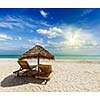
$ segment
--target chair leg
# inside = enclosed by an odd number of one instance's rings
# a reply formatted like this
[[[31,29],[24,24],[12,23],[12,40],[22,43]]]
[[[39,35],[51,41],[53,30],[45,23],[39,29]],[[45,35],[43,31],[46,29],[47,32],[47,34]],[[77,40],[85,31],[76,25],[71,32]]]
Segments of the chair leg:
[[[18,71],[17,76],[19,76],[19,72]]]
[[[48,80],[45,80],[45,86],[47,84]]]

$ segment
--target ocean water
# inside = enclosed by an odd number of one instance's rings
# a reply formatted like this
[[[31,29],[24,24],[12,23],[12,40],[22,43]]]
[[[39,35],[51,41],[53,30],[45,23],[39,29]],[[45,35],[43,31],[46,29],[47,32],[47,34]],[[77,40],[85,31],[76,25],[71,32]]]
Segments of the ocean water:
[[[61,59],[74,60],[98,60],[99,62],[100,58],[100,55],[55,55],[55,59]],[[0,55],[0,58],[19,58],[20,55]]]
[[[0,55],[0,58],[19,58],[20,55]]]
[[[98,60],[99,62],[100,58],[100,55],[56,55],[55,58],[58,59],[62,59],[75,60]]]

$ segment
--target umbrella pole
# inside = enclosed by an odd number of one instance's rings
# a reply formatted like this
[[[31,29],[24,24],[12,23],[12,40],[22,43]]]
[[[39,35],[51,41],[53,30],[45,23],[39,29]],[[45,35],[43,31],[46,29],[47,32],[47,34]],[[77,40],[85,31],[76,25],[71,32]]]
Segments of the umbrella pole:
[[[39,71],[39,55],[38,58],[38,63],[37,61],[38,65],[38,73]]]

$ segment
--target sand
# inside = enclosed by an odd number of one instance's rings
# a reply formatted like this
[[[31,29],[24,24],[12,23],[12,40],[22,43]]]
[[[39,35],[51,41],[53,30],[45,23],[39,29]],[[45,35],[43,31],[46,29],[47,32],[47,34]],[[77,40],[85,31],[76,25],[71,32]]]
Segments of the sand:
[[[0,59],[0,92],[96,92],[100,91],[100,61],[73,61],[61,59],[53,61],[44,60],[40,62],[44,63],[51,64],[53,69],[53,71],[52,76],[50,81],[48,81],[46,85],[42,84],[45,82],[43,80],[35,79],[31,77],[32,78],[24,77],[16,77],[13,73],[13,71],[16,71],[20,67],[17,63],[17,59]],[[29,61],[29,64],[32,64],[33,62],[34,61]]]

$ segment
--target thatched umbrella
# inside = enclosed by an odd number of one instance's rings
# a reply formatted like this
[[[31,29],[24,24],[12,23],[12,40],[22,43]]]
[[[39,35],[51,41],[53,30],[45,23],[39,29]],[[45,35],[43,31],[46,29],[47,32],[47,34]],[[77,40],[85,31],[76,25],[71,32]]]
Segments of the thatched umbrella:
[[[31,49],[30,49],[19,57],[19,60],[22,60],[28,58],[26,59],[31,58],[37,58],[38,60],[37,59],[38,63],[38,67],[39,65],[39,58],[50,59],[54,59],[54,56],[41,46],[40,45],[36,45],[36,46]]]

